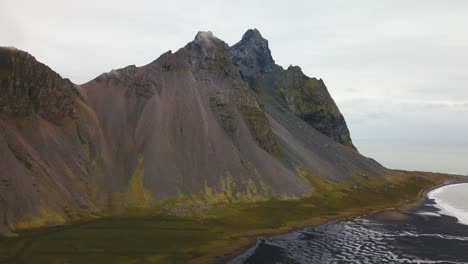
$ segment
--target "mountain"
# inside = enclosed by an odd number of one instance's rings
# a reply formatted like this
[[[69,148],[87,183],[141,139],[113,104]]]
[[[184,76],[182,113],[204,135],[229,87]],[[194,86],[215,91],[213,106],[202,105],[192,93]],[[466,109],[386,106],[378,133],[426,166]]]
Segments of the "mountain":
[[[130,66],[103,74],[83,85],[77,85],[62,77],[27,53],[13,48],[0,48],[0,167],[4,173],[0,174],[0,233],[12,233],[17,229],[61,223],[111,212],[116,213],[135,208],[153,208],[170,199],[175,201],[173,208],[184,199],[196,197],[206,204],[214,203],[249,202],[273,198],[284,199],[300,199],[314,192],[314,180],[323,179],[337,182],[353,179],[357,176],[378,177],[386,175],[388,171],[374,160],[361,156],[353,144],[344,119],[322,80],[307,77],[299,67],[290,67],[285,70],[274,62],[267,42],[256,29],[246,31],[240,42],[231,47],[210,32],[199,32],[194,40],[176,52],[169,51],[147,65],[140,67]]]
[[[280,66],[275,64],[268,46],[268,41],[263,38],[257,29],[246,31],[241,41],[231,48],[231,56],[233,61],[239,68],[244,80],[250,83],[251,87],[262,95],[274,98],[273,103],[293,113],[308,124],[323,134],[344,145],[355,148],[351,140],[349,132],[344,118],[328,92],[327,88],[321,79],[310,78],[303,74],[299,66],[290,66],[286,71]]]

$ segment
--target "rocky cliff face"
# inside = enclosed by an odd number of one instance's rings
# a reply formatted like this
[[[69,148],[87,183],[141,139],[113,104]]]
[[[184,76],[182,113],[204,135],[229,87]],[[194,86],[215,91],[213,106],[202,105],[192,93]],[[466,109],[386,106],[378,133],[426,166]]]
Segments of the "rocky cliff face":
[[[281,67],[275,64],[267,42],[255,28],[246,32],[239,43],[235,44],[231,49],[231,56],[233,61],[238,67],[244,79],[250,83],[252,87],[261,96],[266,94],[275,99],[280,106],[290,111],[323,134],[333,139],[337,142],[344,145],[355,149],[353,144],[345,121],[334,101],[330,95],[323,81],[307,77],[298,66],[291,66],[285,70]]]
[[[5,48],[0,48],[0,168],[0,232],[11,233],[16,229],[60,223],[98,214],[103,211],[119,212],[131,208],[150,208],[159,205],[170,197],[174,201],[200,201],[204,204],[262,200],[272,198],[289,199],[305,197],[315,190],[310,177],[326,178],[337,181],[350,179],[355,175],[382,176],[387,170],[354,150],[344,120],[322,81],[308,78],[297,68],[284,69],[274,64],[267,42],[256,30],[249,30],[238,45],[231,47],[210,32],[199,32],[194,40],[176,52],[167,52],[151,63],[142,67],[130,66],[104,74],[81,86],[74,85],[24,52]]]
[[[71,116],[74,110],[72,94],[77,92],[72,84],[68,79],[63,79],[56,73],[46,66],[36,61],[30,54],[11,48],[2,48],[0,51],[0,76],[2,92],[0,99],[0,113],[22,117],[30,116],[35,113],[41,117],[51,121],[60,119]]]
[[[61,223],[88,215],[98,210],[95,198],[100,194],[99,186],[103,186],[101,179],[101,172],[97,168],[98,163],[104,168],[102,139],[94,112],[81,99],[75,85],[68,80],[62,78],[48,67],[36,61],[35,58],[25,52],[9,48],[0,48],[0,220],[0,233],[9,234],[17,228],[24,228]]]

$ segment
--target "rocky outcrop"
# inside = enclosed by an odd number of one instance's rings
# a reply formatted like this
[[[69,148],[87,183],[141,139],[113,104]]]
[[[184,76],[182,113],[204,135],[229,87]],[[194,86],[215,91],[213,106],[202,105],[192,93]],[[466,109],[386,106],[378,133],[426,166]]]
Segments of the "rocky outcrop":
[[[351,139],[350,134],[344,119],[322,80],[307,77],[298,66],[291,66],[285,70],[281,67],[275,64],[267,42],[255,28],[246,32],[239,43],[235,44],[231,49],[231,56],[233,61],[238,67],[244,79],[248,81],[253,89],[262,97],[266,94],[273,98],[284,108],[292,112],[318,131],[339,143],[355,149]]]
[[[272,93],[278,100],[283,107],[288,109],[323,134],[331,138],[337,142],[344,145],[356,149],[353,144],[344,118],[328,91],[324,83],[321,79],[310,78],[303,74],[301,70],[298,66],[292,67],[291,65],[286,71],[280,70],[279,77],[274,84]]]
[[[22,117],[29,116],[34,113],[48,120],[58,120],[72,115],[74,110],[72,94],[77,92],[72,83],[66,79],[62,79],[59,75],[27,53],[13,48],[0,48],[0,83],[1,87],[0,102],[0,113]]]
[[[257,29],[249,29],[243,36],[240,42],[231,47],[231,56],[234,64],[237,65],[242,75],[246,79],[256,79],[261,77],[262,75],[272,71],[276,66],[271,54],[267,40],[263,38]]]
[[[197,204],[226,203],[240,201],[249,202],[273,198],[292,199],[304,197],[314,191],[314,187],[304,174],[340,181],[352,179],[356,175],[381,176],[386,174],[386,168],[354,151],[344,120],[322,81],[306,77],[296,66],[285,70],[275,64],[268,47],[268,43],[257,30],[249,30],[238,45],[231,47],[210,32],[199,32],[193,41],[175,52],[167,52],[154,61],[142,67],[130,66],[103,74],[88,83],[78,86],[60,76],[25,52],[4,48],[0,49],[0,174],[0,232],[11,234],[18,228],[27,228],[60,223],[85,217],[93,217],[101,212],[119,212],[132,208],[151,208],[170,198],[174,201],[198,200]],[[184,203],[165,209],[169,212],[186,212]]]
[[[93,112],[82,100],[75,85],[66,79],[62,79],[58,74],[25,52],[10,48],[0,48],[0,133],[0,233],[11,234],[18,228],[30,228],[46,225],[59,224],[89,216],[98,210],[100,191],[102,170],[105,166],[103,159],[103,141]]]

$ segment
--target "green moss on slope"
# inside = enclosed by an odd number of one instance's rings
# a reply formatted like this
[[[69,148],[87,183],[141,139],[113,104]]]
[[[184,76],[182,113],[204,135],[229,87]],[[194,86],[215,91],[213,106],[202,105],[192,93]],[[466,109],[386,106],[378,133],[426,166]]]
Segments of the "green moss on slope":
[[[145,189],[143,181],[144,175],[144,160],[142,154],[138,158],[135,170],[130,180],[127,191],[126,196],[127,203],[129,208],[145,208],[150,206],[152,202],[153,198],[152,194],[147,190]]]
[[[280,152],[278,145],[275,139],[268,120],[265,114],[261,108],[244,105],[240,107],[241,111],[247,122],[249,126],[252,136],[257,143],[261,147],[266,151],[276,156],[278,156]]]

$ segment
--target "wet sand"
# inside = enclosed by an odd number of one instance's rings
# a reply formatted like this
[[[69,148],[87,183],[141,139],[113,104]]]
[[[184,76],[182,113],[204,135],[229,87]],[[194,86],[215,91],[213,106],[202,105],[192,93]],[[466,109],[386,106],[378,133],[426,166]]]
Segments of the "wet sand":
[[[229,263],[368,263],[468,263],[468,226],[458,223],[457,218],[437,214],[438,210],[427,196],[430,191],[451,184],[467,182],[464,178],[449,181],[421,192],[417,202],[397,208],[391,208],[371,213],[361,217],[334,221],[323,225],[309,227],[282,235],[271,237],[259,237],[255,246],[230,261]]]

